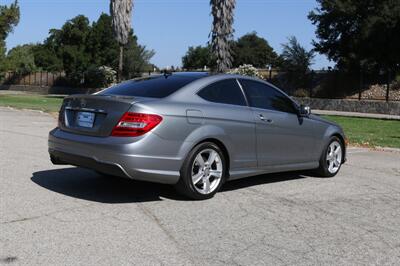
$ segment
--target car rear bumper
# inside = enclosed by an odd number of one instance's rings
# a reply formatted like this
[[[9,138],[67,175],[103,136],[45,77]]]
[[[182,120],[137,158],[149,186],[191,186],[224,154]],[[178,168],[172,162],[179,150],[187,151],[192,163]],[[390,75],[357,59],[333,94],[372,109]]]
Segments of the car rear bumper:
[[[49,149],[49,152],[52,163],[56,165],[62,165],[66,164],[78,166],[95,170],[105,174],[107,174],[121,177],[130,178],[130,177],[123,168],[119,165],[115,163],[101,162],[95,159],[91,158],[63,152],[57,150]]]
[[[51,159],[54,164],[68,164],[91,169],[107,174],[138,180],[169,184],[174,184],[178,182],[179,178],[179,170],[182,163],[182,158],[175,156],[160,156],[154,148],[161,145],[171,145],[171,143],[167,143],[154,134],[149,133],[144,137],[132,142],[126,138],[108,137],[109,138],[85,136],[69,133],[56,128],[49,133],[48,144],[48,149]]]

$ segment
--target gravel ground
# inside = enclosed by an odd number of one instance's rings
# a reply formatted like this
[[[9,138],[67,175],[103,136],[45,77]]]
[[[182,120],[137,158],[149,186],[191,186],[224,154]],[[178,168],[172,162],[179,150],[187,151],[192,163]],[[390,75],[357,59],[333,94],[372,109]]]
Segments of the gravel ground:
[[[47,132],[57,124],[51,116],[38,112],[13,110],[8,108],[0,108],[0,264],[19,265],[237,265],[400,265],[400,153],[354,149],[349,150],[348,161],[336,177],[329,179],[316,178],[300,173],[287,173],[261,176],[230,182],[213,199],[206,201],[188,201],[180,197],[169,186],[102,177],[91,171],[67,166],[53,166],[47,157]]]

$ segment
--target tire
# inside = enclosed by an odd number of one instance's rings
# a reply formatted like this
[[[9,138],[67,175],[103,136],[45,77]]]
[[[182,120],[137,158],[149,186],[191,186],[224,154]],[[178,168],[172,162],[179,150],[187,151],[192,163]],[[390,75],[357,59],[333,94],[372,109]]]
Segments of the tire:
[[[226,177],[227,167],[225,156],[219,147],[215,144],[211,142],[204,142],[193,148],[185,160],[180,171],[180,179],[176,186],[177,191],[181,194],[191,199],[198,200],[203,200],[212,198],[218,191],[225,181]]]
[[[336,175],[339,171],[341,167],[343,161],[344,151],[344,147],[342,141],[338,137],[332,136],[322,152],[319,163],[319,167],[316,171],[316,174],[322,177],[332,177]],[[340,147],[339,151],[337,149]]]

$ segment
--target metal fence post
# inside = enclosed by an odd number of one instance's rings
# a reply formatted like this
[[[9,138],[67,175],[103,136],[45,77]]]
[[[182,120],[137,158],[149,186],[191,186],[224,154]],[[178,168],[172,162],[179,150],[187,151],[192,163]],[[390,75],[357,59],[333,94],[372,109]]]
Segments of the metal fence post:
[[[362,69],[360,69],[360,84],[359,89],[358,100],[361,101],[362,94],[363,82],[363,76]]]
[[[387,81],[386,96],[386,102],[390,101],[389,100],[390,83],[391,79],[391,72],[392,71],[388,70]]]

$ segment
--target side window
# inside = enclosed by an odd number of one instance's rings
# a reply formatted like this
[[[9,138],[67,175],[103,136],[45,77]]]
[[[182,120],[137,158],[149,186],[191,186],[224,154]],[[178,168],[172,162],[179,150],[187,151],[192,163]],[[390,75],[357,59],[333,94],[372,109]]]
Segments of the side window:
[[[202,98],[208,101],[219,103],[236,105],[247,106],[242,92],[235,79],[227,79],[229,80],[224,80],[213,83],[202,89],[198,94]]]
[[[250,106],[258,108],[273,110],[284,112],[292,113],[296,113],[296,110],[292,101],[286,96],[277,90],[263,83],[255,81],[247,80],[240,80],[249,102]]]

